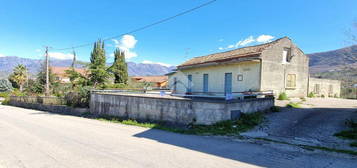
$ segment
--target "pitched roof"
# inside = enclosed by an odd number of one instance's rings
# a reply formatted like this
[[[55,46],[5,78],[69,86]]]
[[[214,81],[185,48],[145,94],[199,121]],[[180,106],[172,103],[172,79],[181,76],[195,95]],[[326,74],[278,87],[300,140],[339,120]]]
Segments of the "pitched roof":
[[[289,37],[284,37],[268,43],[252,46],[240,48],[224,52],[216,53],[205,56],[195,57],[185,62],[178,66],[179,68],[182,67],[194,65],[207,63],[214,62],[228,61],[236,58],[245,57],[259,56],[263,50],[264,51],[267,48],[273,45],[279,41],[283,39]]]
[[[66,77],[67,75],[66,70],[70,70],[70,67],[56,67],[52,66],[51,69],[52,73],[56,74],[58,76],[62,77]],[[75,68],[75,71],[85,76],[87,75],[87,70],[82,68]]]
[[[131,78],[136,80],[140,82],[146,82],[159,83],[164,82],[168,80],[168,76],[135,76],[131,77]]]

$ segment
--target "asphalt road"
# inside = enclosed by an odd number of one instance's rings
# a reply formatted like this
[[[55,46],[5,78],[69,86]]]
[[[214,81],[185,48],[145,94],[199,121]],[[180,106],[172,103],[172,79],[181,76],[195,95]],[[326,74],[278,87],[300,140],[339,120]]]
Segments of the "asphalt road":
[[[298,149],[285,147],[272,147],[271,145],[255,144],[225,138],[184,135],[157,130],[148,129],[70,116],[51,114],[44,112],[0,105],[0,167],[27,167],[31,168],[54,167],[96,168],[103,167],[199,167],[297,167],[357,167],[356,158],[341,157],[322,153],[306,152]]]

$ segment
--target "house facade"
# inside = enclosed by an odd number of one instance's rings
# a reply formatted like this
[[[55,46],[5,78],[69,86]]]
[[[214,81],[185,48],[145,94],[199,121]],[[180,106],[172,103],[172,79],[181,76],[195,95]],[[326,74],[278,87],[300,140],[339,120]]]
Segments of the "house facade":
[[[162,89],[167,88],[168,78],[168,76],[134,76],[130,77],[133,82],[138,83],[148,83],[151,87],[155,88],[159,88]]]
[[[50,67],[52,71],[52,72],[55,76],[55,79],[61,83],[69,83],[71,82],[69,77],[67,73],[66,72],[67,70],[71,70],[71,68],[69,67],[57,67],[53,66],[51,67]],[[79,73],[84,76],[88,76],[88,73],[86,69],[80,68],[75,68],[75,71]]]
[[[212,54],[205,56],[192,58],[177,67],[177,71],[169,74],[169,87],[177,94],[190,94],[217,95],[225,95],[230,94],[234,96],[250,92],[257,92],[272,91],[276,95],[284,92],[291,97],[304,97],[308,95],[309,89],[309,59],[287,36],[265,44],[241,48],[225,52]],[[339,90],[335,88],[335,94],[339,94]]]

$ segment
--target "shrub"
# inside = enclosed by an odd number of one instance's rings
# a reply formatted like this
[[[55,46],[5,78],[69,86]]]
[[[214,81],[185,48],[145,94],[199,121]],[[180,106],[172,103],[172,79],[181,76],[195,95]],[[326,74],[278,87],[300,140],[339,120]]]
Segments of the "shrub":
[[[293,108],[301,108],[300,103],[298,103],[290,102],[290,103],[286,105],[286,107]]]
[[[301,97],[301,99],[300,97],[301,101],[304,101],[305,103],[306,99],[305,97]]]
[[[0,97],[6,98],[10,96],[10,92],[0,92]]]
[[[325,98],[325,95],[323,94],[320,96],[323,98]]]
[[[309,98],[314,98],[315,96],[316,95],[312,92],[311,91],[308,95]]]
[[[289,100],[289,99],[286,93],[284,92],[283,92],[279,94],[278,100]]]
[[[78,91],[74,92],[70,92],[65,95],[65,99],[66,103],[68,106],[77,107],[82,107],[84,108],[89,107],[90,93],[90,87],[80,87],[79,86]]]
[[[13,88],[11,82],[9,82],[9,81],[5,79],[1,79],[0,82],[0,93],[3,92],[7,92],[12,90]]]

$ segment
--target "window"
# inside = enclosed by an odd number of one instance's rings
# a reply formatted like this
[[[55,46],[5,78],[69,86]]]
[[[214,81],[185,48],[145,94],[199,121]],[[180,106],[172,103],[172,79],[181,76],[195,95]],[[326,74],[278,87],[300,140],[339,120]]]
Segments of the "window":
[[[208,92],[208,74],[203,74],[203,92],[206,92],[204,93]]]
[[[287,79],[287,83],[286,87],[289,88],[295,88],[296,86],[296,74],[288,74]]]
[[[333,93],[333,85],[329,85],[329,94],[332,95]]]
[[[243,75],[242,74],[238,74],[237,77],[238,82],[239,81],[243,81]]]
[[[291,60],[291,48],[284,48],[283,53],[283,58],[282,63],[285,64],[290,62]]]
[[[314,89],[314,93],[316,94],[320,94],[320,84],[315,84]]]

